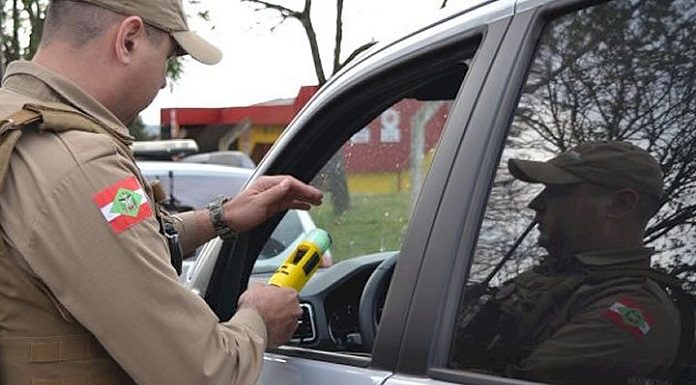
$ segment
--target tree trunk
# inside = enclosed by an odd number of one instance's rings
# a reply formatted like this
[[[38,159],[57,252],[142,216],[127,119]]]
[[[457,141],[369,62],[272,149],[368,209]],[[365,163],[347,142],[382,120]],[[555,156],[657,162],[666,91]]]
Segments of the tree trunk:
[[[411,120],[411,124],[410,157],[409,157],[411,181],[410,188],[412,207],[414,207],[423,183],[423,163],[425,147],[425,133],[428,122],[432,119],[436,112],[440,109],[442,102],[424,102]]]
[[[344,158],[344,152],[342,148],[334,154],[334,155],[324,167],[327,171],[326,186],[327,191],[330,192],[334,215],[340,215],[350,208],[350,196],[348,191],[345,167]]]

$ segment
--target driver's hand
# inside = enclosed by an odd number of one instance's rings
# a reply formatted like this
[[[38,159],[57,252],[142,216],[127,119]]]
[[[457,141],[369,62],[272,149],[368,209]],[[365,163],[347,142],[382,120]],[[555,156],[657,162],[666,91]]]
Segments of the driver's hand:
[[[297,291],[291,288],[284,288],[258,283],[253,283],[249,287],[240,297],[238,304],[238,308],[252,308],[258,311],[265,323],[268,336],[268,347],[275,347],[287,342],[291,337],[298,325],[298,320],[303,314],[302,310],[299,304],[299,297]]]

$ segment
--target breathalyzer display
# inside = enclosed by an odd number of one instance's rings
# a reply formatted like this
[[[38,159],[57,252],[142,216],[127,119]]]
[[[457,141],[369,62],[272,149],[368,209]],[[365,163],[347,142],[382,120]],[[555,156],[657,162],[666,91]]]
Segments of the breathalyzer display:
[[[280,267],[275,272],[271,277],[268,283],[280,287],[290,287],[295,289],[299,292],[318,268],[320,264],[322,256],[331,245],[331,239],[329,235],[326,231],[319,229],[313,229],[307,233],[305,239],[300,242]]]

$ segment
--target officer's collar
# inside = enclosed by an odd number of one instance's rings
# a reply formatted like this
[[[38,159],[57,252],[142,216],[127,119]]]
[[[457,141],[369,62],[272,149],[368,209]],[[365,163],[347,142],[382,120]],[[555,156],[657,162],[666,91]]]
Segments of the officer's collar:
[[[76,109],[99,120],[120,135],[130,138],[128,130],[111,112],[100,103],[89,95],[77,85],[68,79],[36,63],[27,61],[15,61],[8,66],[3,82],[3,86],[14,90],[20,93],[39,100],[67,104]]]

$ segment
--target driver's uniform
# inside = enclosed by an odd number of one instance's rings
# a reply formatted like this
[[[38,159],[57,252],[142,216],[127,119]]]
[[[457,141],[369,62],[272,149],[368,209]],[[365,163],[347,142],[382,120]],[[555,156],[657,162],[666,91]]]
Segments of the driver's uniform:
[[[467,362],[467,354],[485,351],[480,362],[496,366],[496,372],[549,383],[572,384],[625,384],[632,378],[659,376],[675,358],[680,336],[680,314],[665,290],[651,279],[638,277],[593,278],[592,271],[647,269],[653,249],[643,248],[636,250],[609,251],[583,253],[567,259],[564,263],[541,265],[521,274],[502,285],[490,299],[490,305],[498,311],[495,322],[488,321],[488,327],[496,329],[487,340],[477,342],[484,348],[478,350],[459,344],[455,354],[459,362]],[[462,330],[460,340],[474,341],[476,337],[466,337],[466,330]]]
[[[265,324],[255,309],[241,309],[228,322],[221,322],[201,298],[179,285],[165,240],[160,233],[150,189],[136,165],[128,147],[131,140],[127,128],[103,106],[65,78],[31,62],[15,62],[8,67],[0,95],[0,115],[5,117],[21,109],[25,103],[62,103],[80,111],[106,128],[107,135],[74,130],[60,132],[25,130],[11,156],[8,173],[0,195],[0,223],[2,239],[9,250],[0,260],[0,383],[69,384],[254,384],[259,375],[267,339]],[[193,225],[179,221],[177,225],[184,247],[189,248]]]

